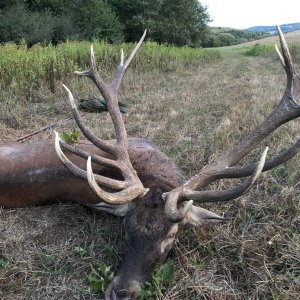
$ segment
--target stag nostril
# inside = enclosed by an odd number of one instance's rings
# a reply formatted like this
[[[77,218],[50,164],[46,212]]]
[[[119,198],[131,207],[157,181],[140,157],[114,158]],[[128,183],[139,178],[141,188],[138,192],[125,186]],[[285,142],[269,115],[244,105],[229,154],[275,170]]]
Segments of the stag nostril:
[[[135,294],[129,291],[130,290],[123,289],[121,290],[119,290],[116,292],[113,290],[111,294],[111,300],[131,300],[135,299],[134,295]]]

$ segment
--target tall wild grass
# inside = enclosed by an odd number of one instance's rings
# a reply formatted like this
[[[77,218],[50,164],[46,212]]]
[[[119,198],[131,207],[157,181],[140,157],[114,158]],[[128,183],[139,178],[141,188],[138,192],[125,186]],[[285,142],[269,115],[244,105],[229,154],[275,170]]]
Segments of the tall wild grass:
[[[17,94],[28,93],[28,90],[35,89],[43,86],[47,87],[50,91],[54,92],[57,82],[62,80],[66,81],[75,70],[82,70],[86,69],[89,63],[90,47],[90,43],[83,41],[79,42],[73,41],[60,44],[58,46],[48,45],[46,46],[36,45],[30,48],[24,43],[17,45],[13,43],[8,43],[0,46],[0,89],[2,92],[6,90],[10,93]],[[132,63],[131,70],[144,72],[155,70],[165,72],[173,69],[182,63],[189,63],[194,60],[206,61],[215,59],[219,57],[219,52],[216,50],[196,49],[187,47],[177,47],[165,45],[159,45],[153,42],[145,42],[140,52]],[[102,42],[94,42],[94,48],[97,64],[104,74],[110,74],[116,67],[119,62],[121,47],[128,55],[135,45],[129,44],[112,45]]]

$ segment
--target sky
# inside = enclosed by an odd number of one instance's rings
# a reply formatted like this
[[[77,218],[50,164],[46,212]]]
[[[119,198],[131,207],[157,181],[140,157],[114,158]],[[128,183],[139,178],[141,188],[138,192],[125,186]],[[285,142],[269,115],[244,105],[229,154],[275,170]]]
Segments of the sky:
[[[208,26],[225,27],[230,27],[238,29],[245,29],[253,26],[268,25],[278,25],[290,23],[296,23],[300,22],[300,0],[246,0],[200,0],[200,3],[207,6],[207,10],[213,22],[209,23]]]

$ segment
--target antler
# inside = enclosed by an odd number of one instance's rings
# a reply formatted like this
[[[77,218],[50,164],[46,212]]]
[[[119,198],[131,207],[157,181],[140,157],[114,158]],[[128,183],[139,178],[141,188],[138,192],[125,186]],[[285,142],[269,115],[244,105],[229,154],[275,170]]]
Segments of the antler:
[[[212,164],[203,169],[195,176],[181,186],[164,195],[166,200],[165,211],[169,220],[173,222],[178,222],[182,220],[194,201],[205,202],[227,201],[238,197],[248,190],[261,171],[265,171],[275,167],[286,161],[296,154],[300,149],[300,139],[288,149],[277,155],[265,161],[266,151],[263,154],[257,167],[254,163],[244,166],[233,166],[236,164],[260,144],[262,140],[283,124],[300,116],[300,107],[294,100],[295,96],[298,95],[300,88],[300,78],[295,71],[287,44],[279,26],[276,26],[279,34],[282,54],[276,45],[276,49],[287,76],[287,82],[285,91],[280,102],[275,108],[253,132],[239,144],[234,147],[227,153]],[[209,185],[213,181],[224,178],[236,178],[249,176],[253,175],[241,185],[237,187],[227,190],[215,191],[202,191],[200,190]],[[177,209],[177,205],[191,198],[182,208]]]
[[[109,113],[111,117],[116,134],[116,142],[112,143],[101,139],[94,135],[90,129],[84,125],[76,106],[74,98],[70,90],[64,85],[63,85],[67,92],[69,101],[72,109],[72,114],[78,126],[86,138],[101,150],[106,153],[108,157],[101,157],[67,144],[60,139],[58,134],[56,133],[55,145],[56,153],[65,166],[75,175],[88,180],[89,184],[96,194],[105,202],[112,204],[123,204],[147,193],[147,189],[144,188],[135,171],[130,161],[128,150],[128,141],[125,126],[118,105],[118,92],[121,81],[130,63],[139,49],[146,35],[146,30],[142,37],[124,64],[124,54],[122,49],[121,54],[121,59],[120,64],[110,85],[101,78],[97,70],[93,48],[91,45],[90,66],[88,70],[81,72],[75,71],[80,76],[85,76],[91,79],[95,84],[106,101]],[[92,167],[92,161],[96,164],[110,166],[119,169],[122,175],[124,180],[116,180],[103,176],[93,174]],[[87,171],[80,168],[71,162],[62,151],[61,147],[81,157],[87,159]],[[114,192],[108,192],[102,189],[99,185],[118,191]]]

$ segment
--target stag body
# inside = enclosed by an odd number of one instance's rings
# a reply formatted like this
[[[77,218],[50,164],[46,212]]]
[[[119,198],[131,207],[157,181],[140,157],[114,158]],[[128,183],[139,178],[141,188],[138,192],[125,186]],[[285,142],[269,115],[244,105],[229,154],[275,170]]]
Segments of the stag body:
[[[110,299],[110,294],[117,290],[116,299],[133,299],[138,295],[141,283],[148,280],[154,267],[163,261],[173,244],[178,225],[168,221],[164,213],[164,203],[162,199],[162,193],[168,192],[182,184],[184,180],[182,172],[169,158],[150,142],[144,139],[130,138],[128,151],[131,161],[144,186],[149,189],[148,193],[132,205],[107,205],[99,202],[99,198],[91,189],[86,180],[77,177],[62,165],[55,151],[53,141],[47,141],[28,144],[15,143],[0,145],[0,159],[2,163],[0,171],[0,206],[7,208],[13,208],[69,201],[89,206],[95,204],[97,209],[106,211],[118,215],[125,215],[126,244],[123,264],[118,274],[107,290],[106,298]],[[92,169],[98,174],[115,178],[120,178],[119,172],[110,168],[96,166]],[[78,145],[82,149],[100,155],[106,155],[90,142],[82,141]],[[69,152],[68,157],[80,167],[85,168],[85,160]]]
[[[106,298],[110,300],[110,295],[114,290],[118,291],[115,299],[134,299],[138,294],[141,283],[148,280],[154,267],[163,261],[173,243],[178,226],[168,221],[164,214],[164,203],[162,199],[162,194],[171,190],[182,184],[184,180],[181,170],[163,153],[156,148],[154,144],[144,139],[130,138],[128,151],[131,161],[144,186],[149,189],[147,194],[133,204],[129,205],[107,205],[99,202],[99,198],[92,190],[86,180],[77,177],[62,165],[55,151],[53,141],[47,141],[28,144],[15,143],[0,145],[0,161],[2,162],[0,172],[0,207],[13,208],[69,201],[89,206],[97,204],[96,208],[121,216],[125,216],[126,244],[124,262],[117,276],[108,289]],[[96,165],[93,169],[95,173],[114,178],[120,178],[119,172],[111,168],[101,167]],[[82,141],[78,144],[80,148],[95,154],[108,156],[89,142]],[[80,167],[85,168],[85,160],[69,152],[68,157]]]
[[[0,145],[0,159],[1,163],[0,176],[0,206],[7,208],[25,207],[31,205],[40,205],[46,203],[71,201],[81,204],[96,204],[100,202],[98,197],[91,189],[86,180],[77,177],[62,165],[56,153],[53,141],[45,141],[29,144],[24,144],[16,143]],[[167,192],[183,183],[183,176],[179,168],[163,153],[156,148],[154,144],[144,139],[134,138],[129,138],[129,154],[131,161],[141,180],[144,186],[158,189],[163,192]],[[121,178],[120,174],[117,170],[103,166],[95,165],[93,168],[95,173],[112,178]],[[104,152],[100,150],[91,143],[87,141],[81,141],[77,146],[86,151],[102,156],[108,156]],[[68,156],[75,164],[82,168],[85,168],[85,160],[71,153]]]

